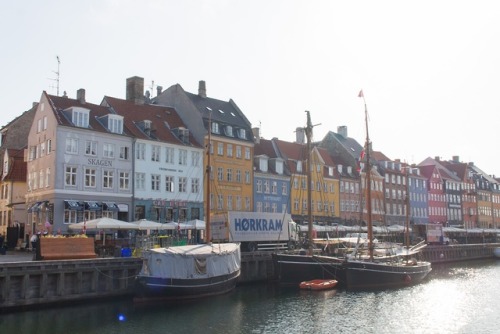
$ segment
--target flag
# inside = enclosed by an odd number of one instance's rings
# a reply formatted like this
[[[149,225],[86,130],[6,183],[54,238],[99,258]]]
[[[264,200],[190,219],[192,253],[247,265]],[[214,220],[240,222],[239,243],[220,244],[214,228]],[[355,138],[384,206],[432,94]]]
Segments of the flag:
[[[358,97],[363,98],[364,96],[363,92],[361,89],[358,95]]]
[[[365,156],[365,149],[363,148],[360,154],[360,156],[358,160],[358,166],[357,171],[360,172],[361,170],[361,163],[363,160]]]

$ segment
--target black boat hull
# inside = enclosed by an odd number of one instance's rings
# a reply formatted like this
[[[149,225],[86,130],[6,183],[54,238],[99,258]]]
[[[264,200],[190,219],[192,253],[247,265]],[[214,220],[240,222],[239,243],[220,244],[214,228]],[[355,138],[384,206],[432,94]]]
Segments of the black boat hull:
[[[234,289],[240,275],[240,271],[228,274],[214,277],[198,279],[175,279],[155,277],[140,275],[136,277],[135,288],[135,296],[134,301],[138,302],[156,300],[181,300],[202,298],[227,293]]]
[[[417,284],[424,280],[428,273],[432,270],[429,262],[406,263],[401,261],[392,263],[390,262],[373,262],[358,260],[350,261],[340,258],[325,256],[315,256],[292,254],[274,254],[274,260],[277,278],[280,285],[284,286],[299,287],[300,282],[316,279],[334,279],[339,282],[339,286],[351,290],[378,290],[399,288]]]
[[[342,263],[342,260],[334,257],[310,255],[288,254],[274,254],[274,264],[276,269],[275,271],[279,284],[283,286],[298,287],[301,282],[316,279],[334,279],[338,281],[341,286],[345,279],[345,274]]]
[[[397,288],[418,284],[423,280],[431,270],[431,264],[428,262],[419,262],[411,264],[399,263],[392,264],[385,262],[351,261],[344,264],[345,275],[346,279],[345,284],[347,289],[352,290],[377,290]]]

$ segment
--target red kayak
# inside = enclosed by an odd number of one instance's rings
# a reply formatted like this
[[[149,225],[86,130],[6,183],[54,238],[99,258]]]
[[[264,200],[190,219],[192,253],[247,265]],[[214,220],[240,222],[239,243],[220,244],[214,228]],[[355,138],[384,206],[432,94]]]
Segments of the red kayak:
[[[328,280],[324,279],[317,279],[313,280],[300,282],[300,289],[311,290],[325,290],[334,288],[337,284],[337,280],[331,280],[333,279]]]

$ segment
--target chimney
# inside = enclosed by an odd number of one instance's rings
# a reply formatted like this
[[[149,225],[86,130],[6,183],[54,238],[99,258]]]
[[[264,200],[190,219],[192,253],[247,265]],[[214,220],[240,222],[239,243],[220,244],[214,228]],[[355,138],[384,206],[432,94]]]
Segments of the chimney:
[[[435,156],[435,159],[433,159],[437,161],[440,162],[440,157],[439,156]]]
[[[86,103],[85,98],[85,89],[81,88],[82,89],[77,90],[77,99],[81,104],[85,104]]]
[[[206,92],[206,85],[205,81],[201,80],[199,82],[198,95],[201,97],[205,98],[207,97]]]
[[[254,128],[252,128],[253,135],[255,139],[254,140],[256,144],[259,144],[260,142],[260,128],[256,127]]]
[[[452,161],[457,163],[460,162],[459,157],[460,156],[453,156],[452,159]]]
[[[157,91],[157,96],[159,96],[162,92],[162,88],[164,87],[160,86],[158,86],[156,87]]]
[[[144,79],[140,77],[136,76],[126,79],[126,100],[131,101],[132,101],[136,104],[140,105],[144,104]]]
[[[302,127],[297,127],[296,130],[296,143],[301,144],[305,144],[305,129]]]
[[[347,138],[347,126],[338,126],[337,129],[337,133],[342,136],[342,137]]]

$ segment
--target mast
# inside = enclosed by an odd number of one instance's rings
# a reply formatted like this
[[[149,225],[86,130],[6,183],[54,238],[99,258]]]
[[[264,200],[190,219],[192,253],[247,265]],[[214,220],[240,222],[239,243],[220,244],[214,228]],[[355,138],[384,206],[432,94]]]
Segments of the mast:
[[[410,247],[410,240],[409,235],[410,235],[409,231],[410,211],[410,195],[409,197],[410,191],[409,178],[410,166],[407,166],[406,169],[406,203],[406,207],[405,236],[405,243],[408,250]]]
[[[307,176],[307,198],[308,228],[308,254],[311,255],[313,254],[313,243],[312,232],[313,228],[312,213],[312,206],[311,208],[312,198],[311,181],[312,177],[311,172],[311,158],[312,154],[311,149],[311,144],[312,130],[313,126],[311,120],[309,111],[306,111],[307,115],[307,124],[305,130],[307,141],[307,162],[306,166]]]
[[[364,96],[362,89],[357,97],[363,98],[364,105],[365,109],[365,120],[366,138],[365,142],[366,164],[365,170],[366,176],[366,186],[367,192],[366,196],[367,216],[368,247],[370,260],[373,260],[373,254],[374,250],[373,241],[372,211],[371,192],[371,166],[370,155],[371,151],[368,126],[368,115],[366,102]]]
[[[206,181],[207,179],[206,190],[206,207],[205,214],[206,230],[205,228],[206,236],[206,243],[211,245],[211,233],[210,218],[211,192],[210,188],[211,166],[211,137],[211,112],[209,112],[208,125],[208,142],[206,146],[207,152]]]

